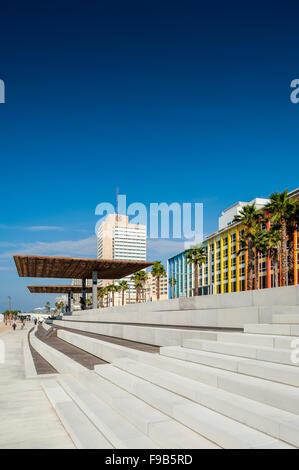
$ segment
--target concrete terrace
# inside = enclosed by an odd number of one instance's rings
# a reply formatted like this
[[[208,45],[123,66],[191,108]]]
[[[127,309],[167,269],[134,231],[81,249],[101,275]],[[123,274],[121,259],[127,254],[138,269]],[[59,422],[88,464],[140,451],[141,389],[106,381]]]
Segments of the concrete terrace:
[[[27,343],[26,331],[8,331],[1,336],[5,341],[7,360],[1,367],[1,430],[0,448],[38,448],[73,447],[83,449],[135,449],[139,448],[188,449],[195,448],[290,449],[299,447],[299,366],[292,358],[292,342],[299,339],[299,285],[285,288],[166,301],[76,312],[59,320],[32,329]]]
[[[0,340],[4,342],[5,348],[5,362],[0,365],[0,448],[26,449],[53,448],[74,448],[74,444],[65,430],[50,403],[44,393],[40,383],[39,379],[26,380],[24,376],[22,345],[23,338],[28,334],[28,329],[22,331],[18,329],[14,332],[10,329],[0,335]]]

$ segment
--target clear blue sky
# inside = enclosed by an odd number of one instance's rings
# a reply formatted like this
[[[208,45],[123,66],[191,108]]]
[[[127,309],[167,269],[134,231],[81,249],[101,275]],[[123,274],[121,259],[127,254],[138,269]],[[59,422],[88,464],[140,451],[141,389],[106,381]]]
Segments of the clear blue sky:
[[[27,294],[24,285],[45,281],[34,279],[18,279],[11,253],[22,253],[95,256],[94,226],[96,221],[94,210],[98,202],[115,200],[116,187],[128,197],[128,202],[204,202],[204,232],[209,233],[217,229],[217,218],[221,211],[236,201],[268,196],[272,191],[298,188],[299,106],[290,102],[290,81],[299,77],[298,5],[281,1],[235,2],[189,0],[131,1],[69,1],[29,2],[7,2],[1,5],[0,26],[0,78],[6,83],[6,104],[0,104],[1,208],[0,231],[0,311],[7,308],[7,296],[12,295],[14,308],[30,309],[45,304],[46,297]],[[165,259],[178,245],[151,245],[149,258]]]

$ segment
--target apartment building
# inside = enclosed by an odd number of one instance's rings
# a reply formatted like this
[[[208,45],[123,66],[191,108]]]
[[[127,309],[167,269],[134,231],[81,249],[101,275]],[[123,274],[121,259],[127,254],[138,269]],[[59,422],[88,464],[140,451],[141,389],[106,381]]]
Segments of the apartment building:
[[[131,260],[146,261],[147,255],[147,240],[146,225],[129,224],[129,216],[118,214],[108,214],[98,229],[97,238],[97,257],[102,259],[125,260]],[[129,284],[129,290],[125,292],[125,303],[133,303],[136,299],[136,292],[134,283],[130,276],[123,279]],[[112,283],[118,284],[121,280],[115,280],[101,280],[99,284],[103,287]],[[121,304],[121,294],[115,294],[115,305]]]
[[[233,221],[235,215],[237,215],[244,206],[248,204],[255,204],[257,209],[261,209],[268,201],[268,199],[257,198],[249,202],[238,202],[222,212],[218,220],[218,230],[214,233],[205,238],[202,245],[205,247],[207,255],[207,262],[199,267],[199,281],[200,293],[205,294],[213,293],[216,294],[220,293],[244,291],[246,287],[247,266],[248,256],[247,252],[243,252],[238,255],[239,246],[239,242],[243,229],[242,225]],[[186,250],[168,259],[168,269],[169,277],[177,280],[174,289],[170,289],[170,298],[175,297],[190,296],[194,294],[194,265],[186,264]],[[262,288],[273,287],[274,283],[274,274],[271,260],[268,256],[258,255],[257,263],[258,267],[258,279],[253,281],[257,288]],[[297,284],[299,280],[299,238],[296,231],[294,235],[295,255],[295,264],[294,273],[295,283]],[[295,198],[299,199],[299,188],[289,193],[289,197]]]
[[[146,301],[156,301],[157,299],[157,279],[150,273],[148,273],[145,287],[146,293]],[[168,279],[166,274],[165,276],[161,276],[159,281],[160,283],[160,300],[164,300],[168,298]]]

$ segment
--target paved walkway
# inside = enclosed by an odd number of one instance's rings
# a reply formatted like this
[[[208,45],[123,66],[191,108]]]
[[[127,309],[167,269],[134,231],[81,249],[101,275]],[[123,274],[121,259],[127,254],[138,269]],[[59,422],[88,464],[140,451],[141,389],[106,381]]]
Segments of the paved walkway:
[[[30,333],[28,336],[28,342],[32,358],[38,375],[45,374],[50,374],[57,373],[56,369],[49,363],[45,360],[43,356],[42,356],[32,347],[30,339]],[[34,331],[34,327],[33,326],[29,331],[29,334],[33,329]]]
[[[14,332],[10,330],[0,334],[0,340],[4,342],[5,350],[5,359],[4,363],[0,363],[0,449],[8,448],[13,449],[21,448],[26,449],[57,448],[74,448],[73,443],[60,422],[55,412],[51,406],[41,387],[39,379],[25,379],[23,370],[22,339],[28,332],[28,325],[24,331],[19,329]]]
[[[12,327],[8,322],[7,326],[4,322],[0,322],[0,334],[12,328]]]
[[[84,366],[90,370],[94,370],[94,366],[98,364],[106,364],[107,362],[67,342],[55,336],[45,337],[46,330],[39,324],[36,334],[37,338],[52,347]]]

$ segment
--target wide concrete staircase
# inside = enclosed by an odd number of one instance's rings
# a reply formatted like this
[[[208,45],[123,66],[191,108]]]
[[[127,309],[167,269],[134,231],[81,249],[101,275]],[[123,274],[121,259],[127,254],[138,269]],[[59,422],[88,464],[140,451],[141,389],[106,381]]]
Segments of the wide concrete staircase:
[[[57,377],[42,381],[44,390],[66,429],[78,448],[240,448],[244,449],[273,448],[299,448],[299,366],[291,357],[294,347],[299,347],[299,313],[273,314],[271,324],[244,324],[244,332],[210,331],[164,328],[157,328],[145,325],[133,326],[93,323],[69,321],[57,322],[57,337],[108,362],[97,366],[91,371],[45,344],[39,344],[36,338],[32,338],[33,345],[60,373]],[[160,353],[151,353],[98,339],[98,334],[161,345]],[[87,332],[95,333],[92,338]]]

